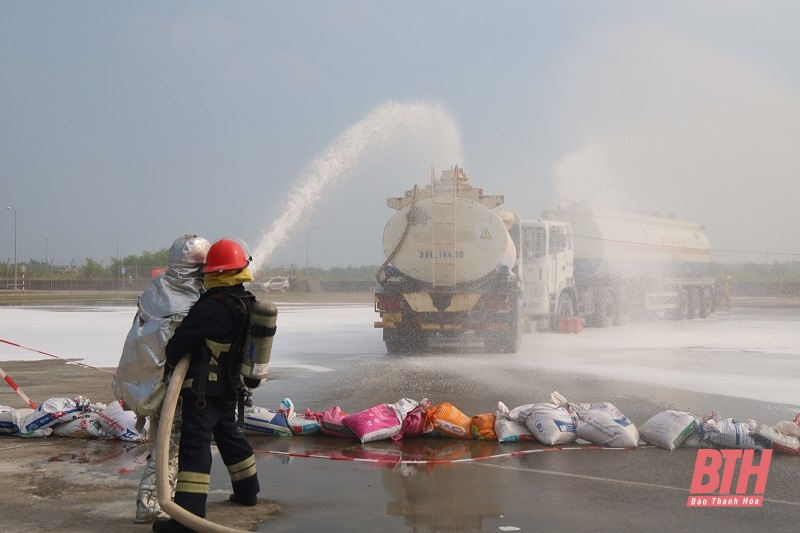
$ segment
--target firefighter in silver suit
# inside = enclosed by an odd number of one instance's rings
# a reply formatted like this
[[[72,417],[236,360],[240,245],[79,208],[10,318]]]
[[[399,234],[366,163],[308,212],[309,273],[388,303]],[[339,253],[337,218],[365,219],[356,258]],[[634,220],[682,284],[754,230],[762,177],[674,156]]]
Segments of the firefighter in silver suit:
[[[143,428],[146,418],[150,417],[150,454],[140,482],[137,498],[135,523],[148,523],[167,516],[159,507],[155,485],[156,457],[156,434],[161,406],[166,390],[166,384],[164,380],[165,346],[177,327],[205,290],[202,280],[202,269],[210,243],[204,238],[188,234],[175,240],[168,253],[168,267],[164,273],[156,275],[139,299],[137,312],[124,343],[122,354],[112,385],[115,397],[122,402],[124,408],[136,412],[138,429]],[[173,425],[169,451],[170,483],[174,491],[177,475],[177,458],[181,426],[180,409],[177,410]]]

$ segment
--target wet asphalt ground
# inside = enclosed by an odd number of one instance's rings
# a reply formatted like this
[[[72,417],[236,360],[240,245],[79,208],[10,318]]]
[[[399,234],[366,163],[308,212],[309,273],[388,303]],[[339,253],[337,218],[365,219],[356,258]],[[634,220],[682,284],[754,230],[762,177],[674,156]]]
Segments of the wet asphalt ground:
[[[664,531],[687,530],[724,531],[796,531],[800,516],[800,456],[773,455],[762,507],[695,509],[686,506],[697,449],[682,447],[672,452],[646,445],[634,450],[601,449],[574,444],[558,449],[532,442],[504,443],[438,438],[420,438],[362,444],[354,440],[317,436],[284,438],[252,436],[262,488],[258,507],[245,509],[228,504],[229,485],[220,458],[215,454],[208,518],[213,521],[248,531]],[[457,354],[442,346],[432,354],[399,358],[358,354],[326,361],[326,353],[307,354],[306,366],[274,367],[270,382],[256,391],[255,404],[274,409],[282,398],[292,398],[298,410],[322,411],[338,404],[347,413],[405,397],[451,403],[470,416],[495,410],[499,399],[510,407],[546,400],[555,389],[573,401],[606,401],[614,403],[637,426],[668,407],[705,415],[716,409],[724,414],[771,423],[789,417],[795,406],[590,377],[574,371],[532,372],[528,366],[498,363],[489,374],[462,369],[470,358],[487,358],[478,348],[463,346],[468,354]],[[64,438],[28,439],[0,436],[0,531],[15,532],[63,531],[142,532],[151,528],[133,523],[136,488],[147,453],[146,446]],[[97,401],[113,401],[106,377],[57,361],[0,363],[32,398],[82,395]],[[11,389],[0,390],[0,404],[22,407]],[[796,318],[796,314],[778,315],[763,324],[767,328]],[[313,371],[314,365],[330,368],[332,372]]]

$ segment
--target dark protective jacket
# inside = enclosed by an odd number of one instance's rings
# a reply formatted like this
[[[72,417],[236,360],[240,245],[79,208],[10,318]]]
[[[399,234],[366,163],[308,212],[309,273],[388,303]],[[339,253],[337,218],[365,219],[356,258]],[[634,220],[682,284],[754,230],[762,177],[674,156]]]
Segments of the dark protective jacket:
[[[211,397],[234,397],[238,393],[234,386],[215,367],[219,362],[219,356],[230,349],[231,345],[242,331],[242,316],[231,309],[230,305],[241,306],[239,299],[234,297],[255,299],[251,292],[245,290],[242,283],[231,287],[215,287],[205,292],[191,309],[168,343],[165,349],[168,365],[174,367],[186,353],[191,354],[191,363],[184,382],[184,388],[189,387],[197,393],[204,373],[208,376],[205,395]],[[203,364],[205,346],[211,350],[210,372]]]

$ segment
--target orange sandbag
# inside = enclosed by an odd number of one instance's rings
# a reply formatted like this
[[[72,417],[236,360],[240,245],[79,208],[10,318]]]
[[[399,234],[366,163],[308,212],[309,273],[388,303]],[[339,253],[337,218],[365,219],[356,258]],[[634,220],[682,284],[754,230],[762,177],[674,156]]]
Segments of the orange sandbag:
[[[445,436],[457,438],[471,438],[470,429],[471,419],[466,415],[451,404],[446,402],[426,409],[426,417],[423,432],[435,436]]]
[[[473,416],[470,425],[470,432],[473,439],[484,440],[488,440],[497,441],[497,435],[494,429],[496,418],[496,414],[490,413]]]

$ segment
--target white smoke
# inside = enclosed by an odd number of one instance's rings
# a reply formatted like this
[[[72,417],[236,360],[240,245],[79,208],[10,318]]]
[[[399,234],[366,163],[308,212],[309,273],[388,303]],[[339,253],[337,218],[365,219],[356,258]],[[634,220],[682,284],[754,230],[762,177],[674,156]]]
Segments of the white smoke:
[[[800,253],[794,236],[800,221],[796,200],[800,195],[800,150],[800,99],[775,79],[750,64],[698,42],[650,27],[641,27],[586,37],[594,46],[586,47],[566,68],[568,82],[562,109],[567,109],[561,121],[572,136],[574,149],[554,165],[555,188],[559,197],[669,213],[706,224],[713,250],[772,251],[774,260],[793,259],[774,252]],[[715,260],[733,261],[733,254],[716,255]],[[764,260],[766,256],[742,256],[742,260]]]

